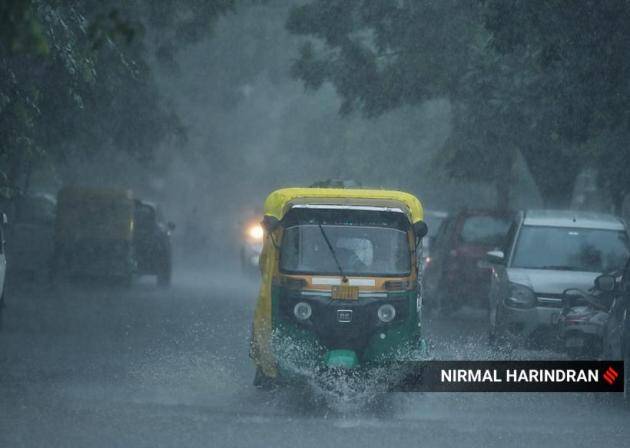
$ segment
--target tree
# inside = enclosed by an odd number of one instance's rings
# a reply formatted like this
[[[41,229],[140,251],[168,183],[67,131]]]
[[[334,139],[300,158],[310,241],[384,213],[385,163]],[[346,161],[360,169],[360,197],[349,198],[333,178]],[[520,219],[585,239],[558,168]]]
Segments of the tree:
[[[287,25],[291,32],[311,38],[303,47],[293,69],[295,76],[303,80],[307,89],[317,89],[325,82],[331,82],[343,99],[342,114],[357,110],[369,117],[406,104],[415,105],[434,97],[448,97],[454,107],[453,133],[437,162],[455,179],[491,181],[497,189],[498,206],[504,208],[508,205],[512,166],[517,150],[522,153],[547,204],[562,205],[568,202],[579,165],[574,155],[558,137],[555,102],[548,100],[547,94],[559,81],[546,75],[534,61],[539,57],[526,48],[506,53],[496,45],[495,28],[488,26],[494,5],[481,2],[463,4],[455,1],[428,2],[356,0],[350,1],[316,0],[293,10]],[[557,171],[554,176],[549,175],[550,169]]]
[[[627,56],[630,31],[627,24],[630,19],[630,3],[616,0],[588,1],[563,1],[487,0],[484,20],[493,37],[493,46],[503,55],[512,55],[528,51],[531,55],[531,64],[544,75],[537,80],[535,88],[539,102],[546,99],[554,113],[547,122],[556,140],[565,151],[554,151],[547,155],[546,176],[554,176],[579,162],[594,163],[599,171],[602,182],[609,190],[618,211],[628,188],[625,166],[630,158],[630,146],[626,143],[630,124],[630,85],[627,81],[630,74],[630,61]],[[548,153],[546,147],[536,149]],[[570,152],[566,147],[574,147]]]

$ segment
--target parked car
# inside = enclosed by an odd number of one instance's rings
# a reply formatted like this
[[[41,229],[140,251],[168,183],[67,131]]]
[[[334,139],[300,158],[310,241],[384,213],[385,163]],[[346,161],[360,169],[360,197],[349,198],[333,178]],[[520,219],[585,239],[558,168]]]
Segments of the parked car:
[[[456,310],[465,304],[480,305],[486,306],[489,287],[491,269],[485,258],[487,251],[502,247],[513,215],[510,211],[485,210],[465,210],[450,218],[444,219],[431,248],[430,262],[426,266],[425,276],[426,298],[425,303],[429,309],[438,309],[446,315]]]
[[[530,210],[518,214],[508,233],[507,242],[502,250],[488,252],[488,259],[492,264],[493,268],[489,299],[489,338],[491,343],[530,341],[549,341],[563,307],[564,291],[571,288],[586,290],[591,288],[596,277],[602,273],[621,268],[630,255],[630,247],[625,225],[622,220],[612,215],[573,211]]]
[[[0,215],[0,331],[2,330],[3,322],[3,317],[5,305],[5,288],[6,274],[7,262],[5,252],[5,228],[8,222],[6,213],[2,212]]]

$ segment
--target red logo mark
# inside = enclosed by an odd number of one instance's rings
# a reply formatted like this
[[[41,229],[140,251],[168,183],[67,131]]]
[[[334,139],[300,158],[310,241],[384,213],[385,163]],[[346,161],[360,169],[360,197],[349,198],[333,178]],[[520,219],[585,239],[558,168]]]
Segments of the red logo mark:
[[[611,367],[610,367],[604,372],[603,376],[604,380],[610,385],[614,383],[618,376],[618,372]]]

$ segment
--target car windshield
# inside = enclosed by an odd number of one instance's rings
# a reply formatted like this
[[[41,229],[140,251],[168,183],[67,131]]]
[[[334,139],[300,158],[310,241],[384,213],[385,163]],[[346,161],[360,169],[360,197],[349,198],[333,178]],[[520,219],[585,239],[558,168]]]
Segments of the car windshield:
[[[570,228],[535,226],[524,226],[521,230],[512,263],[512,267],[536,269],[563,270],[569,270],[591,272],[607,272],[622,268],[629,255],[628,237],[625,232],[614,230]]]
[[[306,224],[289,227],[285,230],[281,251],[281,268],[283,272],[298,273],[340,274],[335,259],[335,255],[345,275],[407,275],[410,271],[410,253],[407,233],[399,229],[369,226],[323,225]],[[324,236],[328,238],[334,252],[334,257]]]
[[[498,247],[502,246],[505,237],[510,225],[510,219],[501,217],[479,215],[468,217],[465,221],[462,228],[460,236],[463,243]]]

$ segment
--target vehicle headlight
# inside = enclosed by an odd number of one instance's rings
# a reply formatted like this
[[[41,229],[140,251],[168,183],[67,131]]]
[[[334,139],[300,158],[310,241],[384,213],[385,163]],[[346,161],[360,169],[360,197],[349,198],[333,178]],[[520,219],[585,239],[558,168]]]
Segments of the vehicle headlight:
[[[378,319],[385,323],[391,322],[396,316],[396,311],[394,307],[390,304],[384,304],[379,307],[377,311]]]
[[[256,241],[262,240],[264,232],[262,227],[259,223],[254,225],[250,226],[247,231],[248,236],[254,240],[258,240]]]
[[[310,318],[312,314],[312,310],[311,306],[307,303],[303,302],[298,302],[294,307],[293,312],[296,318],[301,321],[306,320]]]
[[[505,305],[515,308],[531,308],[535,306],[536,301],[536,297],[532,289],[526,286],[519,284],[510,282],[510,291],[509,295],[505,300]]]

